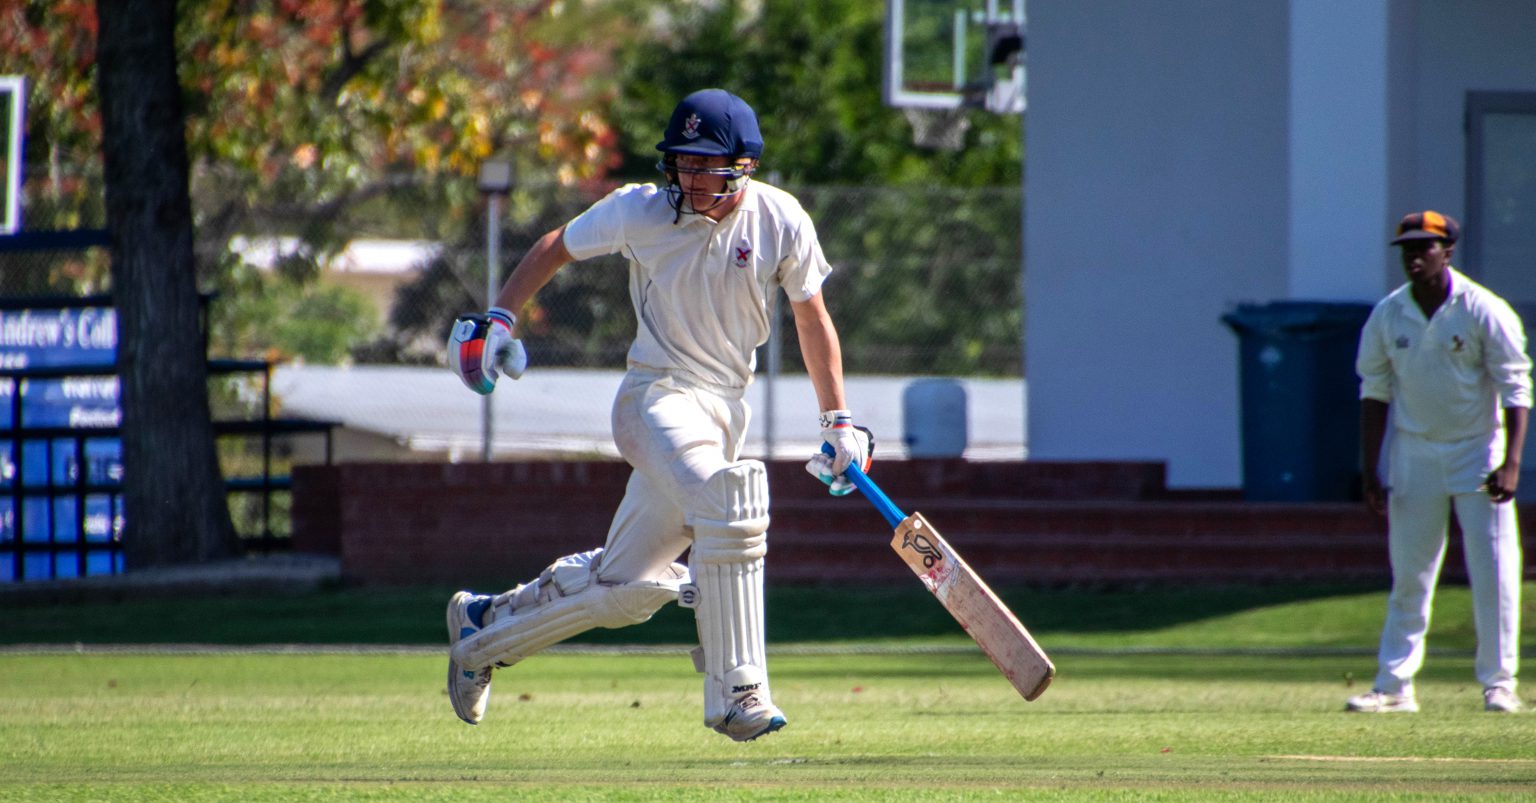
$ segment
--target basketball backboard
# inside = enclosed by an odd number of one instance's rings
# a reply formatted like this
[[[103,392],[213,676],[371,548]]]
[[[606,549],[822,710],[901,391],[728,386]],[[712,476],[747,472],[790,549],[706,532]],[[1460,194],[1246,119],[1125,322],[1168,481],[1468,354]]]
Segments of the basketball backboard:
[[[20,230],[20,197],[22,186],[22,140],[24,135],[25,81],[21,76],[0,76],[0,150],[3,154],[3,171],[0,175],[0,235],[14,234]]]
[[[982,108],[999,113],[1020,113],[1025,109],[1024,24],[1024,0],[886,0],[884,75],[884,102],[891,107],[918,109]]]

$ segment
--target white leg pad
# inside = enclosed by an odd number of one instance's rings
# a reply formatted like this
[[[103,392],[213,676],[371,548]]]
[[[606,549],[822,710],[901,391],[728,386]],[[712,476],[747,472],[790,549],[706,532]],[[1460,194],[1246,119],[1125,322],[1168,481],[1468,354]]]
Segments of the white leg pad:
[[[695,533],[691,556],[693,583],[698,588],[696,614],[705,678],[705,724],[714,727],[723,720],[735,698],[750,691],[768,701],[763,593],[763,569],[769,520],[766,469],[761,462],[750,460],[737,462],[711,477],[690,519]],[[732,682],[750,676],[752,688],[733,689]]]
[[[673,563],[663,578],[620,584],[603,584],[595,581],[595,552],[562,558],[543,573],[538,580],[497,597],[484,628],[452,646],[452,659],[463,667],[481,668],[494,665],[509,666],[575,635],[596,627],[617,628],[645,622],[664,604],[677,599],[679,586],[687,577],[687,568]]]
[[[759,460],[744,460],[732,464],[713,475],[696,498],[694,508],[687,517],[687,524],[695,529],[693,542],[690,563],[726,563],[747,562],[766,555],[766,535],[769,525],[769,503],[766,467]]]
[[[754,668],[762,679],[762,688],[755,690],[767,700],[763,601],[763,560],[759,558],[744,564],[704,564],[694,566],[694,581],[699,588],[698,605],[695,613],[702,650],[705,681],[705,724],[712,727],[724,718],[733,700],[740,694],[752,689],[732,690],[726,677],[745,667]]]

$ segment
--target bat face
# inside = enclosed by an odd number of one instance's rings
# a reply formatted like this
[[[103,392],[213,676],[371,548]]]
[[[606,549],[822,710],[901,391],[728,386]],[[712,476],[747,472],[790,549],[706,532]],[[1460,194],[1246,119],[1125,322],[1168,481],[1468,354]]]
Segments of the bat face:
[[[931,568],[943,560],[943,555],[925,535],[910,530],[901,532],[901,543],[897,550],[910,550],[920,555],[925,568]]]
[[[899,530],[892,545],[915,571],[925,587],[942,601],[947,598],[950,589],[956,579],[955,562],[947,557],[944,550],[920,528],[924,522],[919,521],[911,528],[905,527]],[[922,565],[923,571],[917,573],[917,565],[914,561]]]
[[[1054,665],[1017,618],[920,513],[915,513],[901,522],[895,530],[891,545],[923,583],[970,635],[1026,700],[1034,700],[1042,694],[1054,676]]]

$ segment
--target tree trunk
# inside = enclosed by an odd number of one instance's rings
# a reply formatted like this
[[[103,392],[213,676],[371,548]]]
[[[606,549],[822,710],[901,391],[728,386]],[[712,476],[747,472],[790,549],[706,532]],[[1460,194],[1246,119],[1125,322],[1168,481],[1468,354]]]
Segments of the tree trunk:
[[[175,46],[176,0],[98,0],[98,86],[103,123],[106,212],[111,241],[113,295],[119,329],[118,346],[124,468],[125,564],[131,570],[231,556],[239,550],[225,496],[211,424],[205,350],[194,264],[188,161]]]

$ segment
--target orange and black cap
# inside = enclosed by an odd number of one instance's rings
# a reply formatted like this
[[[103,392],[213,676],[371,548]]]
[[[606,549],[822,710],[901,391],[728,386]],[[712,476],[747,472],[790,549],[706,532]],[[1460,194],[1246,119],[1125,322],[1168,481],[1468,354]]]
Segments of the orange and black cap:
[[[1433,239],[1443,240],[1448,245],[1453,244],[1458,240],[1460,232],[1459,224],[1455,219],[1438,212],[1428,210],[1409,214],[1403,217],[1397,228],[1397,235],[1391,244],[1400,245],[1407,241]]]

